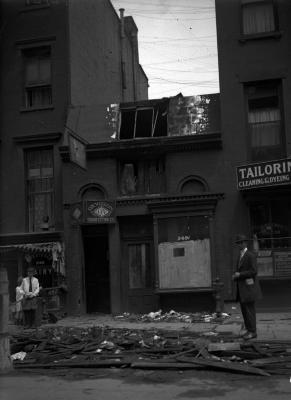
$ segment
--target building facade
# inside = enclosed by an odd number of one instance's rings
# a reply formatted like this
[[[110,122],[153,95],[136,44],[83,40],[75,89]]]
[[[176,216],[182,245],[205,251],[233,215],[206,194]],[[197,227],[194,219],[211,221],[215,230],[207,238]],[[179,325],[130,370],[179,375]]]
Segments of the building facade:
[[[0,194],[1,222],[0,243],[1,261],[8,269],[11,300],[13,300],[18,276],[25,274],[27,265],[35,265],[41,285],[55,295],[66,280],[66,269],[63,228],[62,165],[58,149],[69,133],[83,136],[79,126],[84,118],[90,122],[100,119],[98,113],[104,104],[122,101],[134,101],[147,98],[147,78],[139,64],[138,55],[137,27],[131,17],[118,16],[109,0],[92,1],[54,0],[2,0],[1,5],[1,92],[0,96],[1,108],[0,146],[1,150]],[[100,132],[94,130],[94,138],[87,129],[86,142],[95,141]],[[58,297],[53,294],[54,301],[59,302]]]
[[[231,238],[234,231],[245,233],[249,238],[253,248],[257,255],[258,271],[264,295],[261,305],[274,307],[288,305],[288,295],[291,285],[291,251],[290,152],[291,117],[289,112],[291,101],[291,77],[290,73],[291,53],[291,29],[290,25],[291,5],[289,1],[216,0],[216,13],[222,120],[223,146],[227,164],[232,177],[232,184],[228,190],[229,206],[228,229],[227,233]]]
[[[216,9],[219,70],[221,94],[188,99],[181,96],[142,103],[123,103],[111,110],[110,120],[116,129],[112,132],[102,123],[105,141],[88,145],[86,149],[87,169],[82,169],[69,163],[69,147],[62,147],[61,153],[64,164],[65,233],[70,280],[69,308],[73,312],[97,311],[106,312],[147,312],[158,308],[190,310],[211,308],[216,277],[224,284],[224,300],[235,300],[235,288],[232,278],[238,256],[234,241],[237,233],[245,233],[249,239],[249,246],[257,255],[258,271],[263,293],[259,307],[289,307],[288,296],[291,284],[290,153],[290,51],[291,34],[289,21],[291,13],[289,1],[216,0]],[[118,114],[118,124],[113,120]]]
[[[180,94],[174,97],[115,105],[108,109],[110,123],[107,127],[109,141],[86,145],[86,170],[70,162],[70,149],[67,145],[60,149],[63,162],[63,182],[65,210],[65,238],[67,253],[68,279],[68,307],[71,313],[95,312],[116,313],[127,311],[137,313],[148,312],[156,309],[205,310],[214,309],[214,296],[215,280],[220,274],[216,258],[220,244],[216,234],[216,220],[224,197],[220,190],[220,172],[219,167],[222,150],[220,123],[220,105],[219,94],[185,97]]]

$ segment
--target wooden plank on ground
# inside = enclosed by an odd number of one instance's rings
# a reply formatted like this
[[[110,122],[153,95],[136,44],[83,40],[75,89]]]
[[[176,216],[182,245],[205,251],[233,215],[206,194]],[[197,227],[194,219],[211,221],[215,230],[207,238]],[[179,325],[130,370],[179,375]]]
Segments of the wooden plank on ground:
[[[214,369],[231,371],[244,373],[258,375],[266,376],[270,376],[270,374],[260,369],[250,366],[243,364],[239,364],[234,362],[212,361],[214,360],[204,359],[199,359],[197,358],[189,359],[185,357],[179,357],[178,360],[184,363],[187,362],[193,363],[208,368]]]
[[[138,362],[134,362],[131,364],[131,368],[138,369],[197,369],[202,368],[197,365],[189,363],[175,362],[160,362],[140,361],[136,361]]]
[[[115,367],[129,367],[131,363],[126,361],[112,360],[100,360],[96,361],[68,362],[58,362],[46,364],[34,363],[35,364],[29,363],[19,363],[21,362],[14,363],[14,368],[19,369],[27,368],[40,369],[45,369],[68,368],[92,368]]]
[[[233,351],[237,350],[237,351],[241,350],[241,346],[239,342],[216,342],[212,343],[209,343],[208,347],[208,351],[210,352],[225,351]]]

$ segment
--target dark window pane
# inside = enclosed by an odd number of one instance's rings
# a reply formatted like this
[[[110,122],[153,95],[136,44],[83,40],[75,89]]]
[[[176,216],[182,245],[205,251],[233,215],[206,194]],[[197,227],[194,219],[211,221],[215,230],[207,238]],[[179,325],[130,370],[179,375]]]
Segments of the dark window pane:
[[[146,137],[151,137],[152,135],[153,121],[153,109],[138,109],[136,112],[136,120],[135,135],[136,139],[138,136],[139,138]]]
[[[127,111],[123,110],[122,112],[121,110],[121,122],[119,138],[122,139],[131,139],[134,137],[135,121],[135,110],[131,110]]]

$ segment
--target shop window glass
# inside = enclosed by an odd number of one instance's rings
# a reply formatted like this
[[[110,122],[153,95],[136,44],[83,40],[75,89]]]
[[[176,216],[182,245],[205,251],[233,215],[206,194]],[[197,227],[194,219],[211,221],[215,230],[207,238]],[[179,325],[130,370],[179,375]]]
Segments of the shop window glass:
[[[291,211],[287,201],[284,202],[279,200],[273,200],[262,203],[253,203],[250,207],[250,214],[253,233],[257,236],[259,244],[259,249],[267,249],[286,248],[291,247]]]
[[[151,287],[150,259],[150,245],[146,243],[142,243],[138,244],[129,244],[128,247],[129,269],[129,285],[130,289],[134,289],[149,288]]]
[[[256,245],[258,270],[258,275],[270,277],[275,276],[291,276],[291,201],[275,199],[263,202],[253,202],[250,206],[250,212],[252,231]]]
[[[274,5],[272,1],[264,1],[260,0],[258,1],[243,1],[242,8],[243,34],[248,35],[258,34],[262,33],[275,32],[275,24]]]
[[[54,180],[53,157],[53,153],[52,149],[40,149],[36,150],[30,150],[26,152],[26,167],[28,206],[28,213],[29,231],[38,231],[52,229],[54,225]]]
[[[282,156],[281,140],[282,130],[281,115],[278,83],[270,82],[272,83],[260,83],[252,85],[248,85],[246,88],[248,104],[248,120],[250,135],[251,153],[252,159],[257,161],[262,160],[276,159]]]
[[[52,95],[51,72],[51,52],[49,46],[39,48],[26,50],[23,51],[24,63],[24,84],[25,106],[27,108],[44,107],[52,104]]]

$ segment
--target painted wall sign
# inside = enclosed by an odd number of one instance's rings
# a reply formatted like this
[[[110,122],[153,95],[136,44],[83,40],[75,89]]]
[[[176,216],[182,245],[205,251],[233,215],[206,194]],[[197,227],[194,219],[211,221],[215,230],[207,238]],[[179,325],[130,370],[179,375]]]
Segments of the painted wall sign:
[[[284,159],[278,160],[258,163],[241,166],[236,168],[237,178],[237,186],[239,190],[243,190],[248,189],[261,187],[281,185],[286,185],[291,184],[291,159]]]
[[[88,200],[85,205],[86,214],[85,218],[85,222],[101,224],[115,223],[115,211],[116,207],[115,206],[115,202],[111,201],[103,200],[94,201]]]

